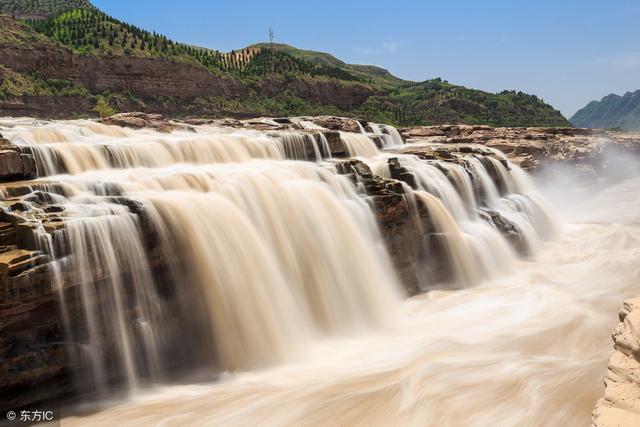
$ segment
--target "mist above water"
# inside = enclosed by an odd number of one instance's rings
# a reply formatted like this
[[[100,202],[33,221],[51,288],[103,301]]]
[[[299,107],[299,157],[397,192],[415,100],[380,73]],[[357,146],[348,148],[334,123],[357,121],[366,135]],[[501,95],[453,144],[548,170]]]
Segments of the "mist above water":
[[[617,312],[623,298],[638,296],[640,279],[640,201],[636,196],[640,178],[629,178],[601,191],[595,198],[571,204],[572,215],[563,215],[563,234],[556,240],[545,244],[534,258],[517,261],[512,272],[473,288],[448,291],[435,291],[403,301],[398,329],[346,339],[317,341],[304,361],[253,373],[229,374],[220,383],[165,387],[86,418],[66,418],[64,425],[128,423],[138,425],[246,425],[258,422],[263,425],[444,426],[487,426],[546,425],[581,426],[589,424],[592,407],[603,392],[602,380],[611,348],[610,334],[617,321]]]

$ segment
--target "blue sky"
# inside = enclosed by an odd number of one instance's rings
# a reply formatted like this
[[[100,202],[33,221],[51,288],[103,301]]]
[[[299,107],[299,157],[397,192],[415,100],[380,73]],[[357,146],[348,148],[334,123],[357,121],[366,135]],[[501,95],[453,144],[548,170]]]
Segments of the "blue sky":
[[[620,94],[640,88],[640,0],[519,0],[377,1],[297,1],[93,0],[94,4],[111,15],[149,30],[156,30],[176,40],[226,51],[268,39],[268,27],[273,28],[276,41],[302,48],[328,52],[347,62],[378,65],[405,79],[422,80],[439,76],[453,83],[494,92],[506,89],[515,89],[536,94],[569,116],[588,102],[613,92]]]

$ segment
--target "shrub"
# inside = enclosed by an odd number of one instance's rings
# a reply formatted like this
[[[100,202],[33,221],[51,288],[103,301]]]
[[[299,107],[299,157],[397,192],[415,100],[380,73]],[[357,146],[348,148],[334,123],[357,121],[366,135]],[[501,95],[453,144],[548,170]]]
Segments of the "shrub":
[[[105,118],[110,116],[116,113],[116,110],[110,106],[108,101],[104,96],[99,96],[96,105],[93,110],[98,113],[101,118]]]

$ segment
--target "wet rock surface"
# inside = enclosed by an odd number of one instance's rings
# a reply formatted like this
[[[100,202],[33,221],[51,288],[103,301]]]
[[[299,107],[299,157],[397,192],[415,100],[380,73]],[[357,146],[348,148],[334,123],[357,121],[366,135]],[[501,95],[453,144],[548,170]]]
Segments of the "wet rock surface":
[[[36,176],[36,165],[35,160],[31,154],[24,153],[16,146],[12,144],[0,135],[0,182],[11,181],[23,179],[30,179]]]
[[[373,174],[368,166],[359,160],[345,160],[337,163],[336,167],[339,173],[351,176],[355,182],[361,185],[370,199],[381,233],[400,279],[409,295],[414,295],[424,290],[426,286],[426,272],[421,270],[425,256],[422,242],[429,237],[429,214],[423,207],[416,212],[410,207],[411,199],[399,181],[381,178]]]

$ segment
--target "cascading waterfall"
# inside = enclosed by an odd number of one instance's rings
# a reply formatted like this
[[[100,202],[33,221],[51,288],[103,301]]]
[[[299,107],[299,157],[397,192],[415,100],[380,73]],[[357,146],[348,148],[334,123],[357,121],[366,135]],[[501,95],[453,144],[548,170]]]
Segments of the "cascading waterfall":
[[[376,156],[379,152],[375,144],[365,133],[359,134],[347,132],[340,132],[340,137],[346,148],[348,155],[354,157],[360,157],[358,156],[367,157]]]
[[[384,144],[383,142],[384,147],[390,147],[395,146],[402,145],[404,142],[400,134],[395,127],[384,124],[378,124],[370,122],[369,126],[373,132],[373,135],[383,138]]]
[[[54,259],[69,338],[78,344],[74,357],[87,392],[102,394],[123,387],[130,391],[172,379],[174,372],[253,370],[295,359],[318,339],[382,329],[395,323],[400,287],[368,198],[349,176],[338,175],[327,138],[318,126],[305,125],[303,131],[260,131],[199,126],[166,134],[151,130],[132,130],[85,121],[35,124],[18,121],[3,131],[3,135],[36,157],[40,188],[68,209],[64,227],[51,238],[43,238],[42,249]],[[520,231],[529,251],[554,234],[553,220],[524,172],[494,153],[481,159],[460,153],[456,162],[423,159],[402,152],[403,139],[393,126],[369,124],[371,129],[386,141],[381,151],[359,122],[361,133],[339,132],[348,156],[360,158],[381,178],[393,178],[389,163],[393,159],[413,176],[413,188],[403,182],[412,221],[418,221],[420,205],[428,211],[433,237],[442,240],[457,285],[465,287],[510,269],[517,257],[516,251],[495,225],[483,220],[482,210],[495,212]],[[76,313],[68,308],[68,298],[80,300],[82,309]]]
[[[113,371],[121,372],[125,386],[132,390],[139,386],[139,377],[146,376],[156,379],[160,370],[157,320],[161,315],[153,304],[157,298],[146,252],[141,240],[136,219],[123,205],[84,205],[80,216],[69,221],[66,228],[66,236],[73,255],[61,261],[61,270],[80,277],[71,279],[80,285],[83,313],[88,335],[78,357],[86,361],[80,365],[91,368],[82,373],[84,384],[99,393],[108,391],[109,375],[104,371],[108,365]],[[133,330],[125,312],[128,305],[135,306]],[[109,352],[103,348],[103,335],[111,335],[113,343]],[[125,281],[128,287],[133,293],[127,293]],[[127,305],[127,300],[132,298],[134,302]],[[84,341],[72,336],[72,340]]]
[[[488,224],[480,215],[483,210],[496,212],[516,228],[521,235],[524,252],[533,253],[538,249],[542,240],[551,238],[556,234],[555,225],[556,221],[549,209],[537,195],[532,185],[526,183],[526,174],[516,166],[503,160],[485,157],[497,174],[497,181],[504,189],[502,194],[481,160],[471,155],[459,155],[460,163],[441,161],[425,161],[416,156],[397,153],[387,153],[367,160],[373,171],[383,177],[391,178],[388,161],[392,158],[399,162],[400,166],[411,172],[415,183],[417,199],[425,205],[433,217],[434,226],[438,234],[446,236],[445,247],[450,259],[458,285],[465,286],[478,283],[482,280],[500,275],[511,270],[517,258],[517,253],[494,224]],[[503,161],[509,166],[509,172],[503,165]]]
[[[240,169],[236,164],[174,167],[167,169],[112,170],[54,177],[75,209],[66,232],[71,255],[60,261],[62,270],[79,276],[69,280],[80,285],[86,331],[73,337],[81,343],[80,357],[96,392],[107,391],[114,371],[131,390],[143,381],[158,381],[171,354],[163,347],[183,344],[164,334],[162,310],[157,308],[152,268],[146,258],[144,237],[127,207],[112,202],[123,195],[142,204],[146,216],[164,240],[179,248],[178,263],[205,302],[209,323],[197,327],[212,334],[197,337],[211,345],[215,364],[225,370],[253,369],[289,360],[316,336],[354,331],[391,323],[394,303],[400,295],[388,256],[379,244],[375,221],[369,207],[346,177],[308,162],[255,161]],[[116,354],[105,352],[101,338],[111,329]],[[125,301],[134,292],[136,312],[127,312]],[[111,376],[104,373],[104,366],[111,366]],[[126,324],[135,324],[136,330],[127,329]],[[178,282],[171,287],[183,289]]]
[[[208,126],[194,127],[195,131],[177,130],[170,134],[164,134],[148,130],[132,130],[85,121],[71,123],[53,124],[37,127],[21,124],[7,129],[6,134],[12,141],[26,151],[34,154],[39,175],[43,176],[65,173],[74,174],[99,169],[143,167],[161,167],[179,163],[196,163],[200,164],[242,162],[257,158],[270,159],[320,160],[331,157],[326,137],[321,133],[276,132],[271,135],[256,131],[225,129]]]
[[[383,124],[382,127],[391,136],[393,143],[393,145],[400,145],[404,144],[404,141],[398,130],[394,127],[389,125]]]
[[[326,137],[321,133],[314,134],[291,132],[278,132],[273,135],[281,141],[283,154],[282,158],[298,160],[311,160],[320,161],[324,158],[331,158],[330,151]]]

